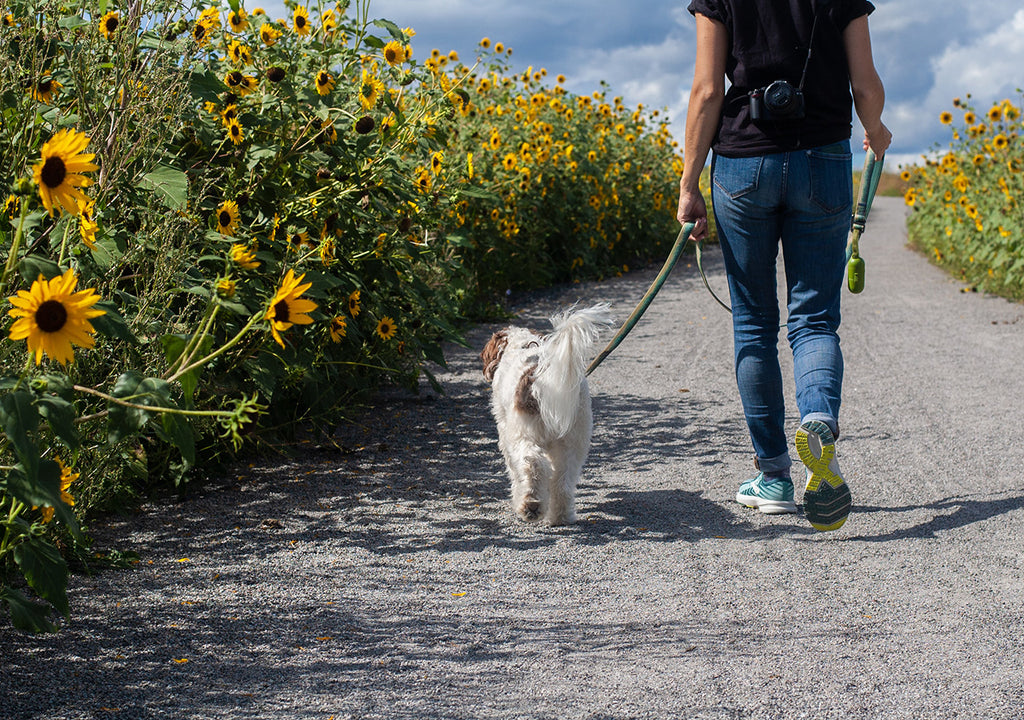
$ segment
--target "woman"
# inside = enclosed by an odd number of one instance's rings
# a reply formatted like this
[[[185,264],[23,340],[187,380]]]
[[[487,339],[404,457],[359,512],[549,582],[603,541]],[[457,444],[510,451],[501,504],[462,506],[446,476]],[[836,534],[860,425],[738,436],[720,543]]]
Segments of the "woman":
[[[707,209],[697,183],[709,151],[713,150],[712,201],[732,299],[735,365],[738,386],[754,451],[757,475],[740,486],[736,501],[769,514],[796,512],[784,421],[785,406],[777,345],[780,316],[776,292],[776,259],[781,241],[787,284],[787,337],[793,353],[797,404],[802,419],[794,443],[806,468],[804,513],[818,530],[839,529],[849,514],[851,495],[835,459],[843,368],[839,344],[840,304],[852,202],[851,123],[853,106],[865,130],[864,146],[880,158],[890,144],[891,134],[881,120],[885,91],[873,64],[867,18],[875,7],[865,0],[693,0],[688,7],[697,23],[697,55],[684,141],[686,165],[680,184],[678,220],[696,223],[691,237],[699,241],[707,235]]]

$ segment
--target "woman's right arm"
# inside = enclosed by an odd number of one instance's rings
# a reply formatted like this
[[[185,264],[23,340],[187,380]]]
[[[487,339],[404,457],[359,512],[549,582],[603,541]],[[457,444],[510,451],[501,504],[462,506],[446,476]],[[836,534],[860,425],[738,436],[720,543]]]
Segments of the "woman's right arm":
[[[880,158],[889,146],[892,138],[891,133],[881,120],[885,99],[884,87],[874,65],[867,16],[865,15],[852,20],[844,30],[843,35],[855,108],[865,132],[864,149],[870,149]]]

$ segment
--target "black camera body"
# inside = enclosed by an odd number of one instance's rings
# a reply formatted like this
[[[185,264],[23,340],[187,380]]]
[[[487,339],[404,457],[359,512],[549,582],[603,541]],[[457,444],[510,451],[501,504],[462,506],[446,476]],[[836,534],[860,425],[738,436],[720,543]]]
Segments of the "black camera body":
[[[783,121],[804,119],[805,115],[805,103],[803,91],[785,80],[777,80],[764,87],[753,90],[748,93],[749,101],[750,116],[753,121]]]

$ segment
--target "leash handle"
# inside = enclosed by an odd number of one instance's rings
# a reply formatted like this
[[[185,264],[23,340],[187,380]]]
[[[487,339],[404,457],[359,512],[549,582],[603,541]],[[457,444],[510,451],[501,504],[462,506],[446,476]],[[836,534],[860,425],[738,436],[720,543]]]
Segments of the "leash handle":
[[[686,222],[682,227],[662,268],[636,307],[620,328],[606,347],[591,363],[586,371],[586,375],[590,375],[612,351],[614,351],[629,332],[635,326],[664,284],[668,276],[680,257],[687,243],[696,223]]]
[[[865,262],[859,255],[859,240],[864,230],[866,222],[881,176],[885,156],[876,158],[874,152],[869,149],[866,156],[864,169],[861,176],[859,197],[853,213],[850,239],[846,248],[847,270],[847,286],[852,293],[859,293],[863,290],[865,282]]]

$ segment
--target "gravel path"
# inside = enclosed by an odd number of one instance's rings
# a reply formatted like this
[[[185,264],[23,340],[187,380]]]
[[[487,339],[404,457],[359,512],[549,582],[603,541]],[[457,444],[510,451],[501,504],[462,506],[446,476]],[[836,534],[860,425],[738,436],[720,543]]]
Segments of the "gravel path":
[[[443,397],[391,395],[361,425],[338,434],[336,447],[305,447],[296,459],[245,466],[199,497],[153,503],[138,515],[91,528],[101,542],[141,553],[138,569],[71,578],[72,619],[58,636],[30,637],[0,626],[0,718],[560,718],[988,718],[1020,718],[1024,704],[1021,633],[1024,628],[1024,454],[1018,437],[1024,420],[1024,306],[968,292],[905,246],[904,209],[899,199],[878,198],[862,244],[868,272],[865,293],[844,296],[844,347],[847,365],[841,453],[856,511],[838,533],[816,534],[800,515],[767,517],[733,504],[736,487],[752,468],[732,373],[730,324],[685,258],[639,325],[592,377],[596,432],[579,499],[580,522],[572,528],[544,529],[514,520],[476,354],[495,326],[470,331],[470,349],[452,348]],[[654,277],[655,269],[536,296],[519,308],[522,323],[545,328],[547,315],[568,302],[608,300],[623,319]],[[709,280],[725,292],[718,252],[709,250]]]

